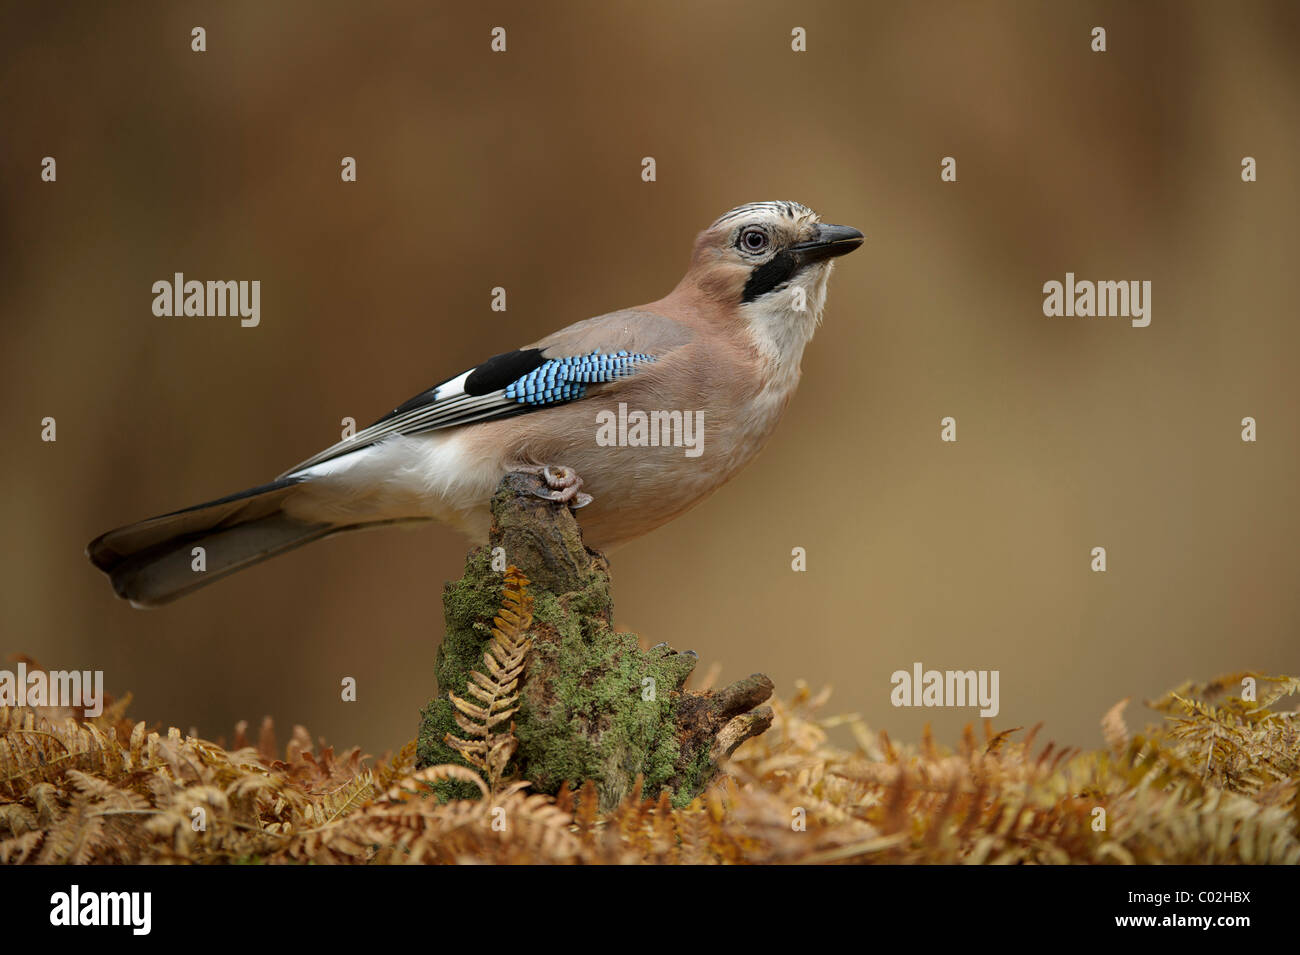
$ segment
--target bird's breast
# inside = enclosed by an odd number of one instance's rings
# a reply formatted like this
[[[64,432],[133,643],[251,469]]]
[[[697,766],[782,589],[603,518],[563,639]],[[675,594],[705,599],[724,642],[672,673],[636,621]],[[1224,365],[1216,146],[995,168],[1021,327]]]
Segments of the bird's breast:
[[[772,434],[793,390],[794,380],[746,390],[732,389],[725,400],[716,393],[698,396],[700,400],[679,402],[684,407],[665,407],[670,402],[638,402],[632,393],[622,400],[582,402],[584,409],[573,408],[572,424],[539,438],[539,447],[529,456],[541,463],[555,462],[573,466],[584,482],[584,489],[593,495],[595,501],[577,513],[588,544],[602,549],[630,541],[668,522],[707,498],[753,460]],[[554,443],[554,434],[575,436],[571,441]]]

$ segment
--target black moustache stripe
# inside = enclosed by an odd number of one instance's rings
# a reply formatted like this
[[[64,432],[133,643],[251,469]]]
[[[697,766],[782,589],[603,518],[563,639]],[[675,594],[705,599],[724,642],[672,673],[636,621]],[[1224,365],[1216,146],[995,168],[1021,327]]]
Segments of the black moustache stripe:
[[[788,250],[782,250],[768,261],[754,268],[744,287],[741,303],[748,303],[789,281],[799,269],[797,256]]]

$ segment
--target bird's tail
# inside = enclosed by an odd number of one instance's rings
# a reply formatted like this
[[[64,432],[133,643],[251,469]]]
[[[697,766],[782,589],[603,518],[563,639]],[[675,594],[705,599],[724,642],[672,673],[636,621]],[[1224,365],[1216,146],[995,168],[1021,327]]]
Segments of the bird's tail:
[[[164,604],[225,576],[283,552],[349,528],[335,524],[304,522],[284,513],[282,505],[302,478],[285,478],[217,500],[112,530],[91,542],[86,551],[91,561],[108,575],[117,594],[140,608]]]

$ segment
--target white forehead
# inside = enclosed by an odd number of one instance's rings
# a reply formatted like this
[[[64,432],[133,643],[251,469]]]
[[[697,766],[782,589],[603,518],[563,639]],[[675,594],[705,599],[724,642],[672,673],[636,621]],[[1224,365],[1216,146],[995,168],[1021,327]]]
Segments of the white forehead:
[[[799,225],[819,221],[816,212],[798,202],[788,201],[751,202],[737,207],[720,216],[713,224],[712,228],[738,224],[742,221],[765,221],[786,220]]]

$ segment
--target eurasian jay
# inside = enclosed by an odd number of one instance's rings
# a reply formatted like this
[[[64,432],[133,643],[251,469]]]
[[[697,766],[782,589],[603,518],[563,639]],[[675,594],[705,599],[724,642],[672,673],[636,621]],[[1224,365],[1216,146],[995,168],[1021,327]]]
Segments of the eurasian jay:
[[[342,531],[413,521],[441,520],[481,543],[488,537],[490,496],[506,472],[522,469],[545,476],[549,498],[583,508],[580,521],[587,544],[602,550],[636,538],[690,509],[735,475],[763,447],[797,386],[802,352],[821,320],[833,258],[857,249],[865,237],[854,228],[820,223],[816,213],[797,202],[750,203],[727,212],[697,237],[687,273],[671,293],[656,302],[578,322],[520,350],[500,354],[415,396],[369,427],[306,460],[268,484],[107,532],[88,545],[88,557],[109,576],[117,594],[142,607],[163,604],[254,563]],[[202,547],[206,570],[195,570],[194,549]]]

